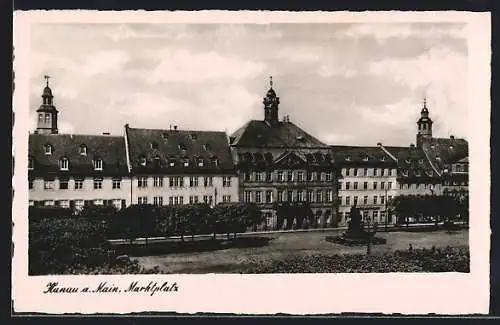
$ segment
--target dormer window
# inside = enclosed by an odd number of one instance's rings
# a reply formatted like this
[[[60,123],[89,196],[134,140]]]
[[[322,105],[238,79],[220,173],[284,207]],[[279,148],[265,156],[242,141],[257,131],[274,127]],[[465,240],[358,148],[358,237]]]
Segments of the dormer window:
[[[190,135],[192,140],[197,140],[198,136],[197,138],[197,134],[192,134]]]
[[[363,162],[364,160],[365,162],[369,160],[369,157],[368,156],[364,156],[363,158]]]
[[[218,167],[219,163],[219,160],[217,158],[213,158],[212,161],[212,163],[214,167]]]
[[[433,172],[432,171],[428,171],[427,174],[429,176],[433,176]]]
[[[381,162],[384,162],[386,159],[383,155],[380,159]]]
[[[348,155],[346,156],[345,157],[346,162],[347,161],[351,161],[351,157],[352,156]]]
[[[211,150],[211,145],[209,144],[205,144],[204,143],[203,148],[205,151]]]
[[[449,147],[450,150],[453,150],[454,148],[453,144],[452,146],[451,144]]]
[[[168,135],[165,131],[163,134],[162,132],[162,137],[164,141],[167,141],[168,139]]]
[[[402,170],[402,174],[404,177],[408,177],[408,171],[406,170]]]
[[[68,158],[64,157],[60,159],[59,164],[60,170],[65,171],[69,170],[69,162]]]
[[[33,170],[34,168],[34,159],[31,157],[29,157],[28,160],[28,168],[29,170]]]
[[[304,141],[305,140],[303,136],[301,135],[300,135],[295,138],[299,141]]]
[[[102,159],[98,158],[93,160],[93,164],[94,170],[103,170],[103,163]]]
[[[80,145],[79,151],[80,155],[86,156],[87,154],[87,146],[85,145]]]
[[[185,167],[189,167],[189,161],[185,160],[187,161],[184,161],[183,166]]]
[[[204,165],[204,160],[203,159],[199,159],[198,161],[198,165],[199,167],[203,167]]]
[[[52,155],[53,151],[53,149],[52,145],[48,144],[44,146],[44,149],[45,155]]]
[[[423,159],[419,159],[419,163],[422,164],[424,163],[424,160]]]
[[[160,156],[155,156],[153,159],[154,165],[157,167],[161,166],[161,160]]]
[[[406,159],[405,162],[406,164],[410,164],[411,163],[410,159]]]
[[[159,147],[157,142],[151,142],[150,146],[152,150],[153,149],[158,149]]]
[[[421,172],[420,171],[416,171],[415,174],[416,177],[420,177],[421,176]]]
[[[181,144],[178,145],[178,149],[181,150],[186,150],[186,149],[185,145],[181,143]]]
[[[146,166],[147,160],[145,159],[147,158],[143,156],[139,158],[139,164],[142,166]]]
[[[174,161],[170,161],[169,164],[170,167],[174,167],[175,166],[175,162]]]

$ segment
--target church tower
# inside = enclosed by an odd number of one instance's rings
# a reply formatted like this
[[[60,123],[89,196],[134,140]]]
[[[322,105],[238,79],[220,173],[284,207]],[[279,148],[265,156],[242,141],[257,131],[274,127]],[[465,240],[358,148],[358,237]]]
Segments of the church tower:
[[[53,98],[52,91],[49,86],[49,76],[43,76],[46,80],[46,86],[43,91],[42,96],[42,103],[37,110],[37,128],[35,133],[40,134],[58,134],[57,120],[58,112],[56,108],[53,104]]]
[[[417,145],[417,147],[421,147],[423,141],[427,140],[432,138],[432,126],[433,122],[430,118],[429,115],[429,111],[426,104],[426,100],[424,97],[423,107],[420,114],[422,114],[417,122],[418,129],[416,141]]]
[[[272,77],[270,77],[270,88],[267,93],[263,100],[265,117],[264,116],[264,120],[267,124],[271,126],[275,126],[279,124],[278,117],[279,96],[278,98],[273,88],[273,84]]]

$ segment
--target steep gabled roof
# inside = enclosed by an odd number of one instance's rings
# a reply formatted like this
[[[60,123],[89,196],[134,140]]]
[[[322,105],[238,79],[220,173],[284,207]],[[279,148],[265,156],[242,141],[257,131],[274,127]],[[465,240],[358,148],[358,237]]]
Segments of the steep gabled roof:
[[[235,170],[226,133],[217,131],[178,130],[133,128],[126,126],[126,133],[129,151],[130,162],[132,170],[136,172],[151,172],[155,170],[163,172],[172,173],[207,172],[228,171]],[[184,162],[189,162],[188,167],[184,166]],[[145,158],[146,165],[141,165]],[[202,160],[202,167],[198,164]],[[170,166],[171,162],[175,166]]]
[[[91,175],[95,173],[102,175],[126,174],[128,172],[126,158],[125,142],[123,136],[95,135],[51,134],[52,135],[41,134],[29,134],[29,157],[33,160],[34,168],[30,173],[36,175],[66,174],[77,175]],[[60,171],[59,163],[61,158],[67,158],[69,162],[69,170],[64,172]],[[103,170],[98,172],[94,172],[93,159],[102,159],[103,165]],[[45,154],[45,148],[48,144],[52,149],[52,154],[49,155]],[[80,149],[83,145],[87,148],[86,155],[80,154]]]
[[[402,179],[409,178],[431,178],[439,176],[436,172],[432,165],[429,161],[424,151],[420,148],[412,146],[408,147],[385,146],[386,151],[387,150],[398,159],[398,177],[401,177]]]
[[[368,146],[352,146],[334,145],[330,147],[332,151],[335,162],[339,165],[357,165],[372,166],[385,165],[389,166],[395,164],[394,160],[384,151],[378,146],[374,147]]]
[[[231,135],[231,146],[239,147],[280,148],[328,148],[328,146],[303,130],[292,122],[279,122],[276,126],[271,126],[264,121],[252,120]]]
[[[459,161],[464,158],[468,157],[468,143],[465,139],[445,138],[433,138],[428,140],[423,143],[423,149],[427,154],[434,165],[441,170],[447,169],[448,165]]]

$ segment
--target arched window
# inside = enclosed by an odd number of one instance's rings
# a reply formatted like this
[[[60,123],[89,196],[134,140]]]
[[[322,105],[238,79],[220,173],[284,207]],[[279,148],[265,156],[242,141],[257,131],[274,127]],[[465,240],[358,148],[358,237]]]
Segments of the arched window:
[[[48,144],[47,143],[44,147],[45,156],[46,155],[52,155],[53,151],[53,149],[52,145]]]
[[[80,145],[79,151],[80,155],[86,156],[87,154],[87,146],[85,144],[81,144],[83,145]]]
[[[101,158],[96,158],[93,160],[93,164],[94,170],[103,170],[103,162]]]
[[[68,158],[64,157],[63,157],[59,160],[59,164],[60,170],[65,171],[69,170],[69,162]]]

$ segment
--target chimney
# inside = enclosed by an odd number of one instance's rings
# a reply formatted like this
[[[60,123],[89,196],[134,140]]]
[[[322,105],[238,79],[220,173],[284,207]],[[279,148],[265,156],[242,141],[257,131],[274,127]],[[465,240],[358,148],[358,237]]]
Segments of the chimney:
[[[415,144],[411,143],[410,146],[411,149],[414,149],[415,148]]]
[[[129,128],[129,124],[127,122],[125,125],[126,130],[127,129]]]
[[[450,135],[450,139],[454,140],[455,139],[454,135]]]
[[[383,143],[379,142],[378,141],[377,146],[381,147],[383,145],[381,144]]]
[[[172,126],[174,127],[174,131],[177,131],[178,128],[177,125]]]

